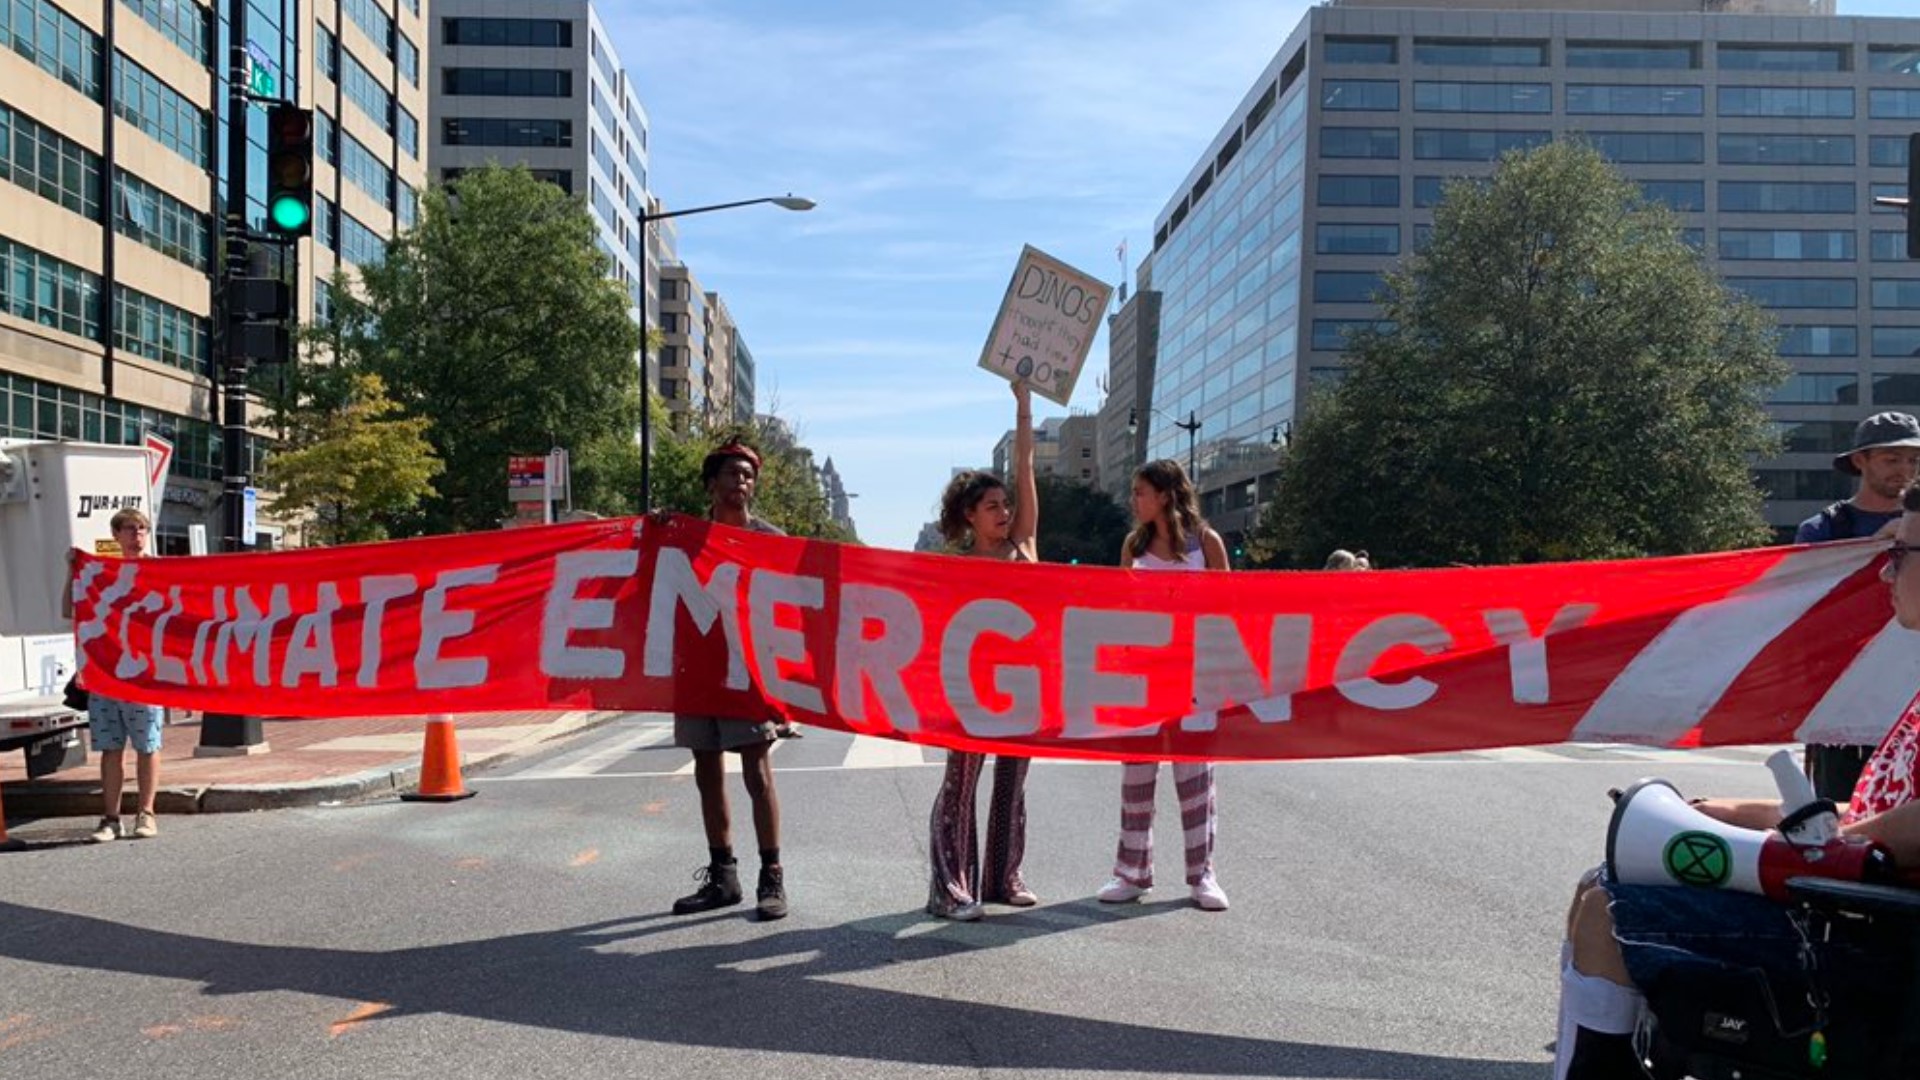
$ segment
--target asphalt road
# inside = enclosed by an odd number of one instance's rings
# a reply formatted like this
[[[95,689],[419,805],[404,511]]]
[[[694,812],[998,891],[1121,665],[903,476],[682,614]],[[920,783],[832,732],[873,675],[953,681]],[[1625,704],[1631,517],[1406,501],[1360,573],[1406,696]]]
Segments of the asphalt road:
[[[1571,879],[1599,856],[1611,787],[1660,774],[1688,793],[1763,795],[1771,788],[1759,748],[1658,754],[1589,747],[1438,757],[1222,767],[1218,874],[1234,903],[1229,913],[1198,912],[1184,895],[1170,777],[1161,781],[1161,886],[1141,905],[1106,906],[1091,898],[1108,873],[1117,823],[1118,767],[1038,762],[1030,777],[1027,876],[1044,906],[962,925],[924,917],[927,818],[941,755],[814,730],[776,752],[787,830],[783,845],[793,916],[757,924],[745,907],[680,919],[665,913],[705,857],[692,779],[661,725],[638,716],[470,780],[479,797],[450,805],[388,803],[163,820],[157,840],[59,846],[92,825],[72,818],[16,827],[37,848],[0,856],[0,1077],[701,1077],[1220,1076],[1544,1080],[1549,1071],[1559,922]],[[753,869],[746,801],[735,780],[736,845]]]

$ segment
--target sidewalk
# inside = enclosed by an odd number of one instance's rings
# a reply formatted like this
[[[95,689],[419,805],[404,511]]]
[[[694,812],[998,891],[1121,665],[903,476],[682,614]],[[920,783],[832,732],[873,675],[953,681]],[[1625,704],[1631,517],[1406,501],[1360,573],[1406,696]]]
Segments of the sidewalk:
[[[196,716],[187,723],[169,723],[164,731],[156,809],[161,815],[275,809],[404,793],[416,787],[424,735],[424,716],[311,720],[265,720],[262,725],[269,752],[245,757],[194,757],[200,727]],[[612,721],[622,713],[575,711],[465,714],[454,717],[464,770],[474,770],[551,740]],[[23,754],[0,754],[0,796],[8,818],[98,816],[100,808],[99,754],[90,753],[86,764],[29,781],[25,778]],[[134,797],[134,755],[128,752],[125,803],[130,814]]]

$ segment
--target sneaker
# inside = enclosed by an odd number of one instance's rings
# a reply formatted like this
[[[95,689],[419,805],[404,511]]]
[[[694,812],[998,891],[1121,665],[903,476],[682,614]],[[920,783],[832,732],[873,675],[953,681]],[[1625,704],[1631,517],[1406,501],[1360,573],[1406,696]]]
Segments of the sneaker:
[[[89,841],[93,843],[102,843],[114,841],[120,837],[120,820],[116,818],[102,818],[97,829],[90,834]]]
[[[141,812],[137,814],[135,827],[132,834],[136,838],[154,838],[158,833],[156,815],[151,812]]]
[[[1217,882],[1213,874],[1209,872],[1204,875],[1200,881],[1192,886],[1192,896],[1196,905],[1204,911],[1226,911],[1230,905],[1227,896]]]
[[[988,898],[990,902],[994,902],[1016,907],[1031,907],[1039,904],[1039,898],[1024,882],[1016,878],[1005,892]]]
[[[762,921],[772,921],[786,917],[788,909],[784,888],[782,868],[777,865],[761,867],[756,892],[758,918]]]
[[[795,725],[791,723],[780,723],[775,726],[776,736],[781,739],[791,739],[804,737],[804,733]]]
[[[927,909],[928,913],[938,917],[961,922],[978,921],[984,914],[984,906],[975,900],[966,903],[947,906],[930,903]]]
[[[738,876],[737,863],[713,864],[695,871],[693,877],[702,884],[693,894],[675,900],[672,907],[673,914],[680,915],[704,912],[741,903],[743,896]]]
[[[1146,895],[1152,887],[1137,885],[1122,878],[1115,877],[1099,889],[1096,895],[1098,900],[1105,903],[1124,903],[1138,900]]]

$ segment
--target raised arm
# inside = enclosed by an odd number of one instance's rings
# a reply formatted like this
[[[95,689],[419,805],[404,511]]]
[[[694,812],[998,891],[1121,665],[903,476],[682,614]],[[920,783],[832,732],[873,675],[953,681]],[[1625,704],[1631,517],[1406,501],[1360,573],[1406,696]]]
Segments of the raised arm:
[[[1025,381],[1017,381],[1012,384],[1017,403],[1016,429],[1013,467],[1017,480],[1015,511],[1009,534],[1009,541],[1031,561],[1037,561],[1037,543],[1038,499],[1035,473],[1030,388]]]

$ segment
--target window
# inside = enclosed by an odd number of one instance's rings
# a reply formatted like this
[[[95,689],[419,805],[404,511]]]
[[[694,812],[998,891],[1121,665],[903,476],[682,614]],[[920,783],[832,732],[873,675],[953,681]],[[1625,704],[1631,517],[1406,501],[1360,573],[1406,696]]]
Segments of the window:
[[[419,71],[419,50],[404,33],[396,32],[397,62],[401,74],[411,86],[420,86]]]
[[[1704,181],[1645,180],[1638,183],[1643,196],[1649,202],[1662,204],[1677,212],[1696,212],[1705,210],[1705,190]]]
[[[1382,283],[1380,274],[1376,272],[1319,271],[1314,274],[1314,300],[1318,303],[1370,303],[1381,288]]]
[[[1352,158],[1397,159],[1400,155],[1399,128],[1363,128],[1325,127],[1320,130],[1320,157],[1325,158]]]
[[[384,260],[385,242],[382,237],[343,211],[338,214],[340,227],[340,255],[349,262],[361,265],[374,264]]]
[[[1870,46],[1869,51],[1869,71],[1912,76],[1920,75],[1920,45],[1893,45],[1889,46]]]
[[[1703,114],[1703,88],[1696,86],[1653,86],[1631,85],[1570,84],[1566,88],[1566,112],[1570,115],[1663,115],[1698,116]]]
[[[1790,404],[1853,405],[1859,403],[1859,381],[1857,375],[1849,373],[1801,373],[1790,376],[1768,400],[1769,404]]]
[[[1876,89],[1869,89],[1869,115],[1873,118],[1898,119],[1920,119],[1920,89]]]
[[[1887,279],[1875,278],[1871,284],[1873,308],[1880,309],[1920,310],[1920,279]]]
[[[570,147],[573,143],[573,127],[570,119],[527,119],[466,117],[443,119],[443,145],[534,147]]]
[[[395,138],[399,148],[412,158],[419,160],[419,141],[418,124],[413,114],[395,101]]]
[[[1848,70],[1848,49],[1844,46],[1785,46],[1724,43],[1718,46],[1717,57],[1719,67],[1724,70],[1783,72],[1836,72]]]
[[[1748,295],[1763,307],[1774,308],[1850,309],[1857,306],[1857,282],[1851,278],[1776,278],[1730,277],[1725,279],[1727,285]]]
[[[1848,498],[1852,494],[1853,482],[1850,478],[1834,470],[1773,470],[1761,469],[1754,472],[1756,483],[1773,499],[1825,501]]]
[[[1416,111],[1444,112],[1545,114],[1552,111],[1551,86],[1544,83],[1500,83],[1416,81],[1414,85],[1414,107]]]
[[[1489,131],[1442,129],[1415,129],[1414,134],[1414,155],[1416,159],[1441,160],[1492,161],[1508,151],[1528,148],[1551,141],[1552,135],[1546,131]]]
[[[1320,254],[1395,255],[1400,251],[1400,230],[1397,224],[1368,224],[1322,223],[1316,227],[1316,252]]]
[[[1571,41],[1566,44],[1566,61],[1569,68],[1585,68],[1639,70],[1694,69],[1700,67],[1697,47],[1690,44],[1662,43],[1620,43]]]
[[[524,97],[572,97],[572,72],[563,70],[506,68],[469,68],[444,68],[443,75],[443,92],[450,95],[470,95]]]
[[[396,192],[395,209],[397,226],[402,229],[411,229],[417,224],[418,212],[418,195],[411,186],[396,178],[395,184]]]
[[[1311,348],[1318,351],[1345,351],[1350,336],[1369,330],[1381,334],[1391,334],[1396,326],[1392,320],[1313,320],[1311,328]]]
[[[1852,166],[1855,162],[1855,142],[1851,135],[1725,134],[1718,135],[1718,159],[1721,164],[1785,166],[1810,165],[1837,165]]]
[[[1908,193],[1903,184],[1889,184],[1875,183],[1869,185],[1869,201],[1883,197],[1904,198]],[[1875,203],[1871,205],[1871,212],[1878,214],[1900,215],[1904,212],[1896,206],[1883,206]]]
[[[211,235],[207,216],[142,180],[122,171],[115,176],[115,229],[120,233],[198,270],[204,270],[208,267]]]
[[[364,115],[390,135],[393,131],[393,100],[391,95],[377,79],[359,63],[350,50],[344,50],[342,56],[345,75],[342,87],[346,97],[356,105]]]
[[[1850,448],[1854,424],[1843,421],[1783,421],[1775,423],[1775,429],[1780,438],[1784,453],[1837,453]],[[1876,396],[1879,387],[1876,381]]]
[[[195,165],[204,168],[208,166],[209,117],[186,98],[151,74],[119,53],[115,53],[113,70],[116,114]]]
[[[1782,357],[1852,357],[1858,354],[1858,330],[1850,325],[1787,324],[1779,327],[1780,336],[1776,352]]]
[[[1907,136],[1879,136],[1870,136],[1869,158],[1871,166],[1902,168],[1907,166],[1910,155],[1910,144]]]
[[[1874,327],[1871,332],[1872,348],[1874,357],[1920,357],[1920,326],[1906,327]],[[1920,404],[1920,387],[1909,385],[1900,400],[1909,403]],[[1876,376],[1876,400],[1883,401],[1888,400],[1880,395],[1879,380],[1887,376]],[[1900,378],[1920,383],[1920,375],[1907,375]]]
[[[117,349],[195,374],[208,375],[210,351],[208,321],[138,291],[120,285],[115,289],[113,343]]]
[[[325,25],[315,25],[315,42],[316,62],[320,71],[333,81],[338,81],[339,51],[337,40]]]
[[[1854,115],[1854,92],[1847,88],[1720,87],[1718,91],[1718,116],[1817,117],[1850,118]]]
[[[1546,46],[1544,42],[1512,42],[1473,40],[1416,39],[1413,46],[1414,63],[1423,65],[1500,66],[1546,67]]]
[[[101,193],[100,158],[89,150],[7,106],[0,103],[0,178],[92,220],[99,221]]]
[[[315,109],[315,142],[316,152],[320,159],[328,164],[337,166],[339,153],[338,136],[338,128],[332,117],[324,111]]]
[[[101,47],[100,38],[49,0],[10,0],[0,4],[0,43],[96,102],[101,96]],[[11,89],[8,95],[12,99],[16,91]]]
[[[373,0],[340,0],[348,18],[364,32],[366,36],[387,54],[391,55],[394,30],[391,17]]]
[[[1719,186],[1719,211],[1726,212],[1798,213],[1853,213],[1858,206],[1855,185],[1850,182],[1822,182],[1720,181]]]
[[[1851,261],[1855,260],[1855,233],[1850,230],[1759,230],[1721,229],[1718,236],[1718,256],[1724,260]]]
[[[342,171],[347,179],[385,208],[390,206],[393,195],[393,175],[388,166],[350,134],[342,133]]]
[[[1353,206],[1376,207],[1398,207],[1400,199],[1400,184],[1398,176],[1348,176],[1323,174],[1318,179],[1318,194],[1317,205],[1324,207]]]
[[[1341,80],[1329,79],[1322,82],[1321,108],[1330,111],[1397,111],[1399,107],[1399,83],[1395,81],[1367,80]]]
[[[1704,162],[1704,135],[1694,132],[1591,132],[1584,135],[1602,155],[1617,163],[1628,164],[1657,163],[1699,164]]]
[[[15,241],[0,238],[0,311],[54,329],[93,340],[100,340],[99,309],[100,278],[93,274]]]
[[[1444,194],[1445,179],[1438,177],[1416,177],[1414,183],[1414,207],[1419,208],[1428,208],[1438,205]]]
[[[181,49],[198,64],[205,65],[209,62],[212,37],[208,9],[190,0],[120,0],[131,10]]]
[[[1392,38],[1372,38],[1327,36],[1323,43],[1323,58],[1327,64],[1392,64],[1397,62],[1396,40]]]
[[[1870,258],[1874,261],[1903,261],[1907,260],[1906,247],[1906,233],[1899,231],[1875,231],[1870,234]]]
[[[316,243],[330,251],[337,251],[337,210],[331,202],[324,197],[316,196],[313,235]]]
[[[567,20],[512,18],[444,18],[443,23],[443,43],[451,45],[538,47],[572,47],[572,23]]]

